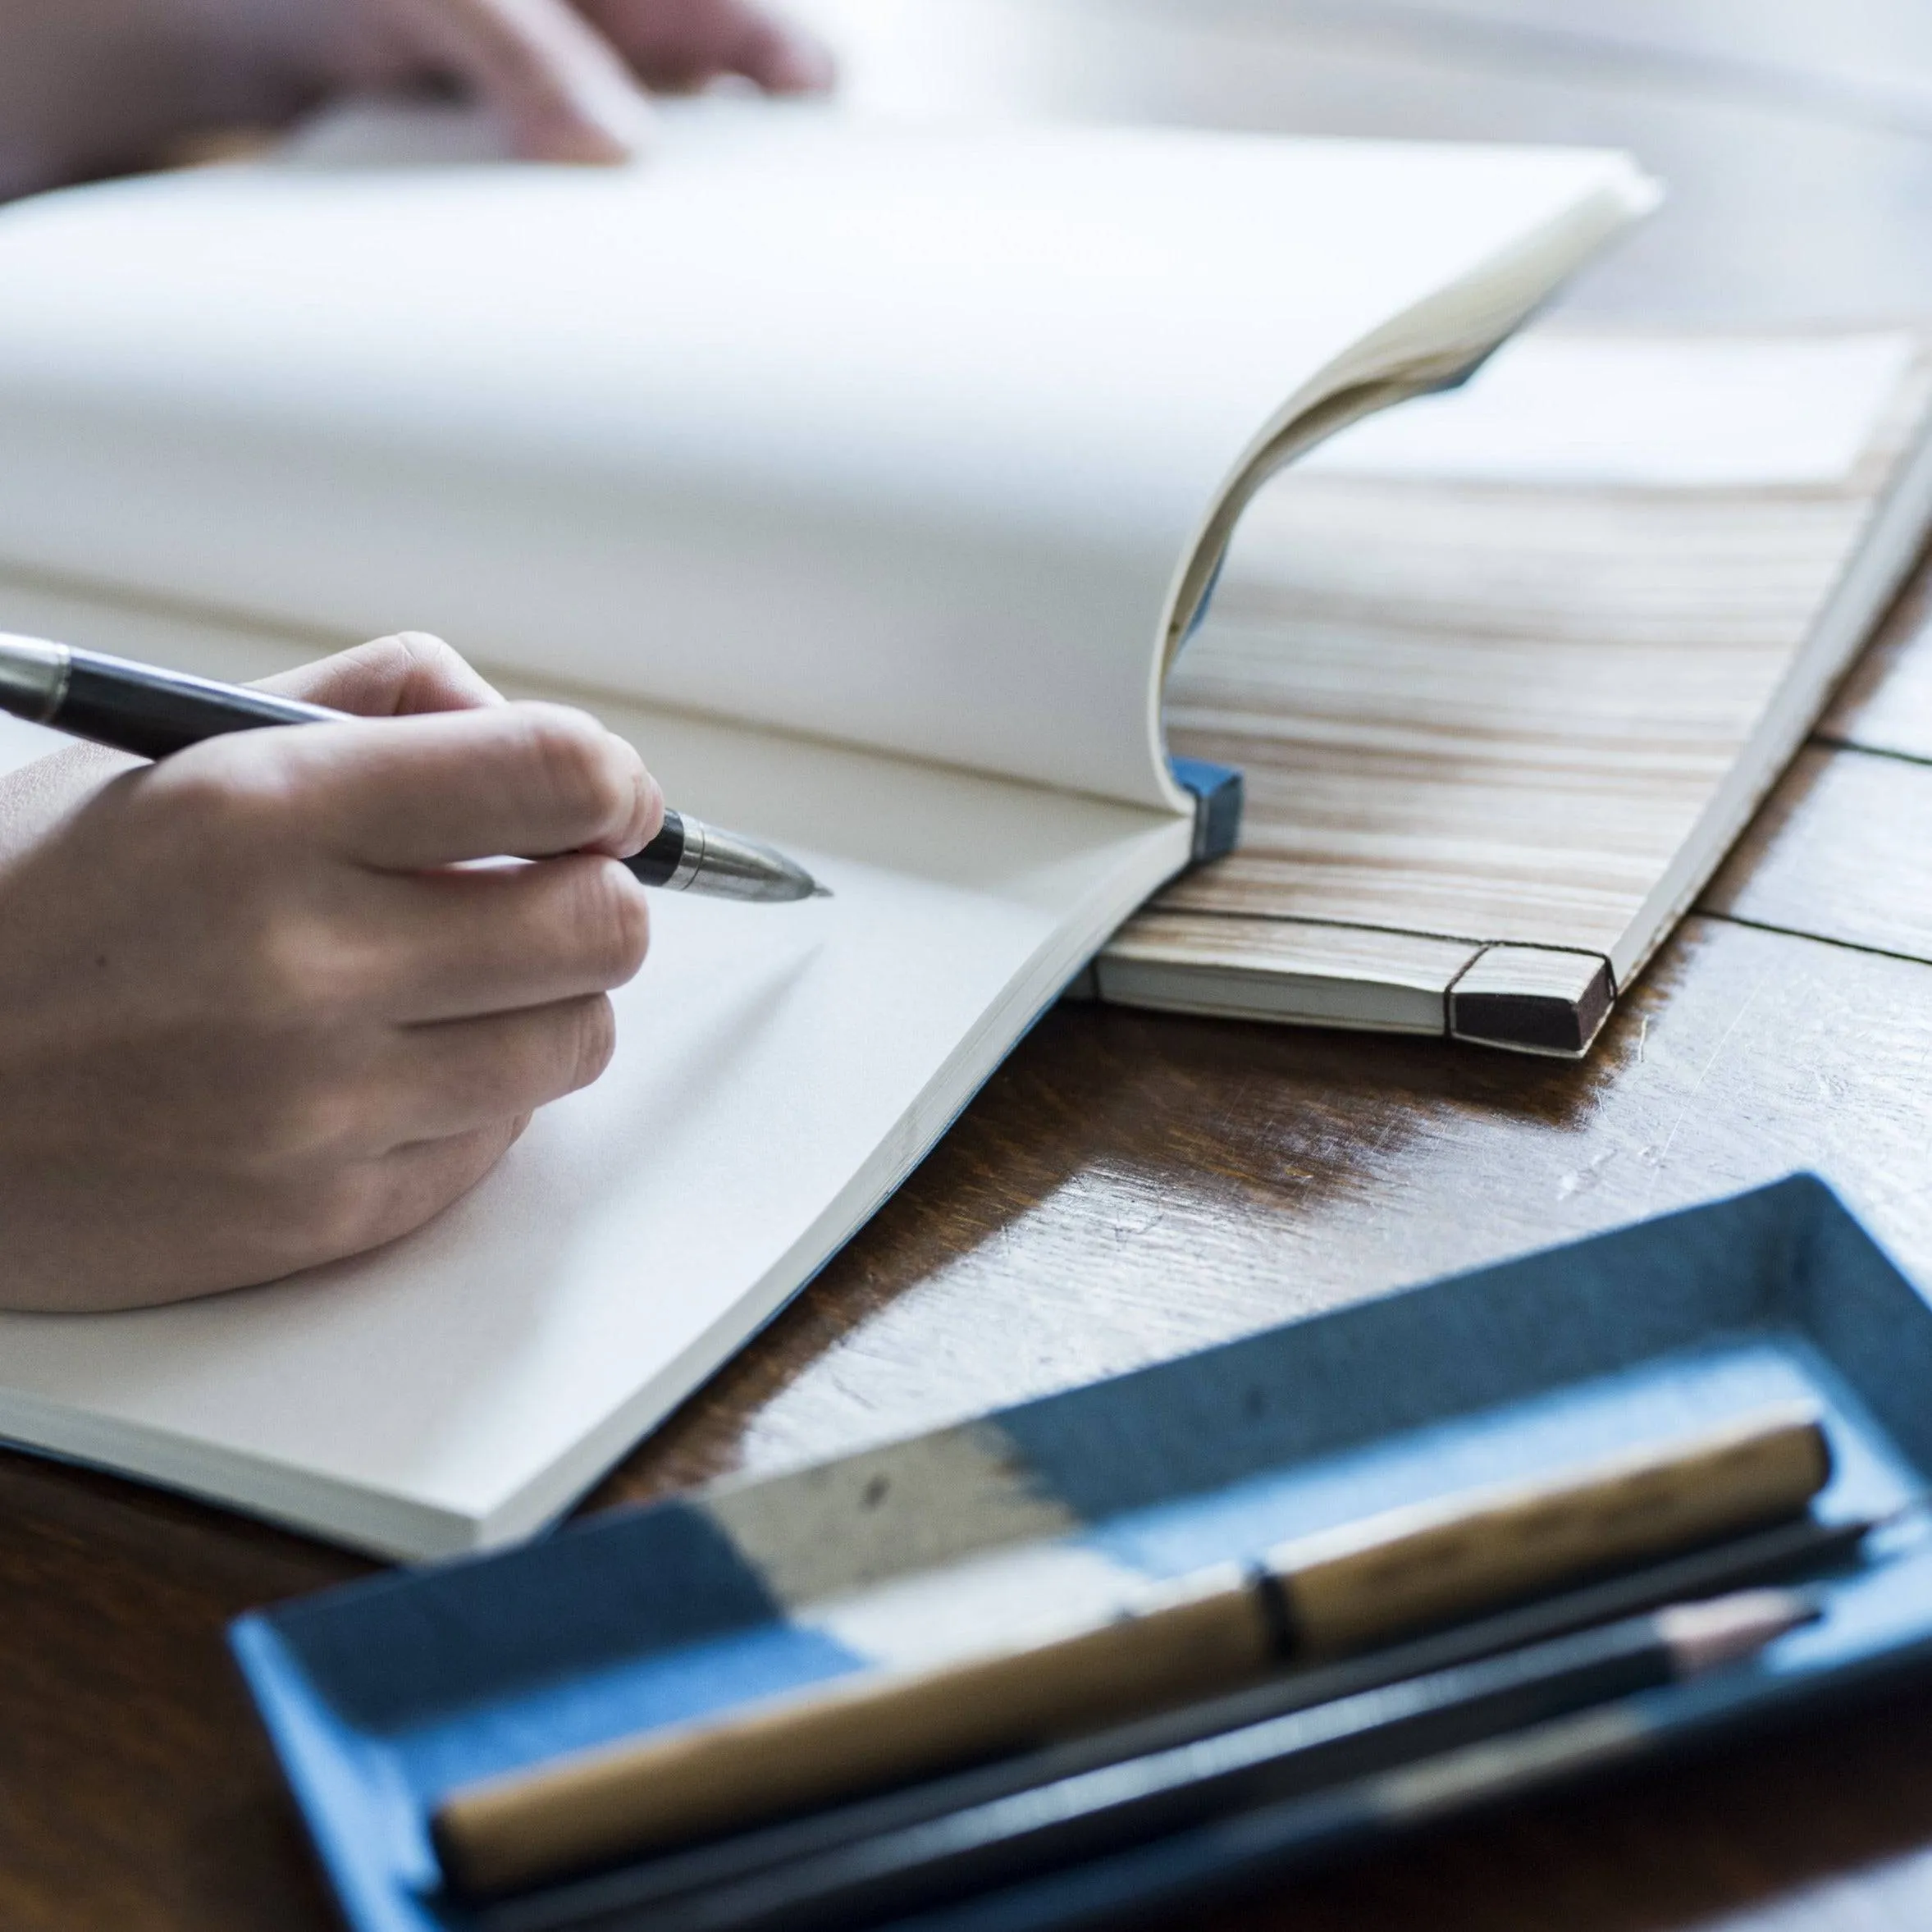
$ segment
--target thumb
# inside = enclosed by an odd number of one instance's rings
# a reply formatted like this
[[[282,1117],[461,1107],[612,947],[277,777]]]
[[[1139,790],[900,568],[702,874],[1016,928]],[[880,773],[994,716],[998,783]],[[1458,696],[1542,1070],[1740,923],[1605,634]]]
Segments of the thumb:
[[[517,154],[529,160],[610,163],[633,158],[650,146],[652,116],[647,97],[620,54],[569,0],[413,0],[412,10],[425,47],[505,121]]]

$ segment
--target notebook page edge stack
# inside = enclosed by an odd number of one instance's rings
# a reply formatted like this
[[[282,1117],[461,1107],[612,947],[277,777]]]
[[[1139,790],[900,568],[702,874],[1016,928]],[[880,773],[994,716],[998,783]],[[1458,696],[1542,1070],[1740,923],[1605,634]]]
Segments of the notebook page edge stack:
[[[1430,581],[1448,654],[1471,627],[1588,622],[1592,573],[1645,571],[1645,529],[1615,525],[1616,504],[1681,502],[1715,525],[1706,565],[1660,555],[1650,569],[1692,569],[1689,604],[1638,614],[1652,627],[1677,623],[1684,652],[1706,651],[1716,675],[1725,639],[1701,633],[1697,599],[1722,604],[1726,578],[1754,571],[1749,519],[1777,514],[1780,499],[1836,496],[1858,506],[1855,526],[1825,533],[1831,548],[1787,601],[1784,639],[1761,710],[1704,751],[1711,777],[1628,898],[1612,933],[1574,936],[1546,918],[1540,932],[1506,932],[1443,918],[1409,920],[1393,889],[1368,916],[1325,890],[1318,866],[1218,892],[1213,869],[1192,875],[1130,923],[1097,961],[1094,990],[1123,1004],[1324,1025],[1428,1033],[1572,1058],[1586,1053],[1615,1002],[1687,907],[1810,724],[1909,567],[1931,509],[1926,434],[1928,372],[1925,339],[1907,331],[1843,330],[1753,336],[1553,327],[1519,337],[1467,391],[1383,418],[1334,441],[1269,494],[1237,539],[1221,612],[1236,605],[1250,655],[1295,650],[1295,622],[1360,632],[1357,676],[1370,689],[1377,636],[1398,639],[1423,621],[1398,605],[1423,595],[1412,587],[1380,608],[1372,591],[1339,602],[1295,558],[1295,497],[1386,480],[1414,541],[1436,519],[1445,560]],[[1505,526],[1533,548],[1540,526],[1523,514],[1529,486],[1602,496],[1604,528],[1627,547],[1571,559],[1583,590],[1567,609],[1511,612],[1497,577]],[[1186,662],[1173,687],[1182,748],[1231,757],[1239,737],[1190,738]],[[1629,389],[1638,376],[1663,389],[1701,384],[1703,397],[1678,421]],[[1257,617],[1244,601],[1245,582],[1270,578],[1309,587]],[[1267,837],[1267,779],[1250,769],[1249,836]],[[1245,703],[1239,670],[1217,679],[1212,705],[1225,715]],[[1678,733],[1692,730],[1702,696],[1690,691]],[[1479,765],[1480,731],[1464,747]],[[1778,549],[1774,524],[1757,541]]]

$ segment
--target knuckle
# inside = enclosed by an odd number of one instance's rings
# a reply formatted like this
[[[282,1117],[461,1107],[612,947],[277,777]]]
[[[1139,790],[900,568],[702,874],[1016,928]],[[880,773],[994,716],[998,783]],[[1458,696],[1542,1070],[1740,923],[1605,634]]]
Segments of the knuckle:
[[[532,1032],[527,1014],[508,1023],[484,1022],[485,1037],[473,1037],[472,1022],[451,1021],[430,1030],[443,1035],[442,1050],[427,1063],[418,1094],[432,1100],[432,1112],[446,1125],[454,1120],[468,1123],[508,1117],[556,1078],[552,1067],[562,1052],[554,1038]]]
[[[349,1158],[362,1150],[369,1136],[372,1112],[369,1097],[347,1082],[326,1082],[305,1095],[299,1104],[291,1109],[285,1123],[285,1135],[292,1149],[308,1160],[328,1162]]]
[[[380,964],[363,949],[348,943],[334,922],[307,909],[282,907],[259,916],[237,957],[248,1011],[268,1025],[313,1031],[340,1025],[361,1007],[380,976]]]
[[[276,755],[280,747],[247,742],[258,734],[239,734],[194,747],[155,768],[147,792],[158,831],[165,840],[182,842],[183,851],[214,845],[231,864],[237,849],[277,843],[292,815],[296,784],[289,760]]]
[[[594,1083],[609,1066],[616,1046],[616,1021],[612,1005],[607,996],[597,995],[578,1003],[567,1091],[574,1091]]]
[[[616,741],[590,715],[560,706],[531,706],[525,710],[525,747],[546,802],[563,818],[590,831],[623,822],[632,808],[633,788],[613,750]]]
[[[435,669],[464,662],[459,653],[440,636],[423,631],[409,630],[386,635],[361,647],[365,652],[381,654],[385,663],[404,673],[414,667]]]
[[[247,1128],[249,1157],[259,1169],[289,1174],[312,1174],[353,1159],[368,1148],[377,1110],[362,1084],[329,1067],[311,1065],[304,1077],[270,1094],[243,1112],[240,1123]]]
[[[406,683],[411,668],[418,660],[418,654],[413,647],[411,633],[395,633],[377,637],[340,654],[337,661],[380,690],[396,688]]]
[[[353,1254],[371,1245],[382,1235],[388,1190],[377,1162],[369,1161],[339,1165],[308,1187],[291,1219],[294,1238],[319,1260]]]
[[[579,936],[587,968],[608,987],[622,984],[633,976],[643,963],[649,942],[649,907],[641,885],[619,862],[608,859],[587,859],[574,866],[578,902],[573,928]]]
[[[312,847],[297,775],[276,760],[242,757],[190,763],[183,753],[180,770],[167,772],[144,823],[143,862],[155,876],[176,880],[182,925],[199,933],[201,957],[198,977],[203,1003],[221,1005],[258,1031],[301,1029],[342,1016],[365,999],[383,970],[384,943],[355,920]]]
[[[390,634],[359,647],[354,655],[367,658],[381,689],[404,693],[426,687],[437,689],[460,686],[470,675],[470,666],[459,651],[437,634],[413,630]]]

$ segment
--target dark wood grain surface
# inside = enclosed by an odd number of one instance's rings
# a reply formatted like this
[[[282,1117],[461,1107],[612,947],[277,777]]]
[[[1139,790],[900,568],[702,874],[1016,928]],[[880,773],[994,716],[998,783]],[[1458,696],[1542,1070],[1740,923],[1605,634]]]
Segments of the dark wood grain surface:
[[[1921,1281],[1932,1267],[1932,647],[1921,602],[1904,610],[1706,902],[1658,959],[1582,1067],[1407,1042],[1063,1007],[1031,1035],[902,1192],[795,1308],[612,1475],[589,1507],[650,1498],[728,1471],[777,1468],[1109,1372],[1347,1299],[1811,1167],[1826,1173]],[[1932,29],[1911,6],[1785,11],[1747,35],[1756,9],[1625,0],[1584,13],[1553,0],[1446,0],[1400,6],[1031,0],[1024,26],[1000,0],[933,0],[920,24],[857,45],[852,74],[862,93],[931,105],[985,94],[1032,107],[1392,131],[1627,139],[1679,177],[1677,210],[1581,295],[1599,311],[1806,318],[1932,310]],[[0,1927],[25,1932],[298,1932],[335,1923],[295,1815],[222,1646],[225,1622],[241,1610],[367,1571],[356,1558],[102,1476],[0,1455]],[[1932,1684],[1749,1748],[1511,1811],[1187,1921],[1217,1931],[1470,1932],[1774,1932],[1932,1925]]]

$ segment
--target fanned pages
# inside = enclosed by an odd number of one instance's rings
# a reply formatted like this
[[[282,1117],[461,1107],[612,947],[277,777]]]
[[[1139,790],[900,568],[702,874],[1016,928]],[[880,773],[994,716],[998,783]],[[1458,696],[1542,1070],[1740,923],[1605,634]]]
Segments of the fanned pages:
[[[1647,185],[1618,157],[1094,130],[913,131],[847,123],[818,110],[718,107],[686,114],[646,170],[242,168],[56,196],[0,215],[0,558],[80,582],[354,635],[394,627],[402,610],[491,661],[680,707],[1172,810],[1157,716],[1164,640],[1231,501],[1303,422],[1461,372],[1647,201]]]
[[[1237,852],[1178,882],[1117,936],[1097,963],[1104,997],[1159,1007],[1455,1036],[1536,1053],[1580,1054],[1770,786],[1917,554],[1932,503],[1932,349],[1906,333],[1588,336],[1541,331],[1510,345],[1464,390],[1362,426],[1267,487],[1238,533],[1213,611],[1168,685],[1168,719],[1175,750],[1244,768],[1248,807]]]
[[[808,111],[699,107],[670,116],[661,154],[637,173],[452,165],[345,168],[310,158],[66,193],[0,216],[0,625],[233,676],[404,625],[431,628],[536,688],[573,690],[634,737],[678,804],[792,847],[838,896],[786,911],[665,902],[645,971],[620,998],[618,1058],[596,1088],[551,1108],[475,1193],[415,1236],[353,1263],[180,1308],[100,1318],[0,1318],[0,1430],[389,1552],[441,1551],[523,1534],[556,1513],[801,1286],[900,1181],[1035,1016],[1135,907],[1188,862],[1194,829],[1160,739],[1162,673],[1243,495],[1293,447],[1378,400],[1461,372],[1651,197],[1621,157],[1112,132],[898,131]]]

